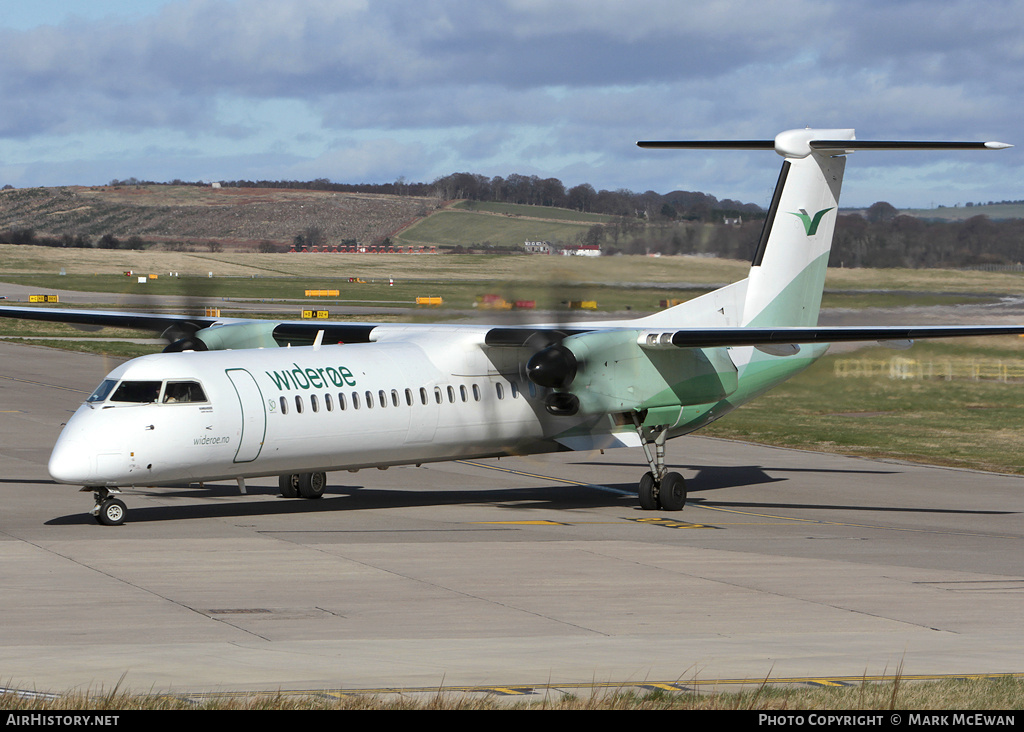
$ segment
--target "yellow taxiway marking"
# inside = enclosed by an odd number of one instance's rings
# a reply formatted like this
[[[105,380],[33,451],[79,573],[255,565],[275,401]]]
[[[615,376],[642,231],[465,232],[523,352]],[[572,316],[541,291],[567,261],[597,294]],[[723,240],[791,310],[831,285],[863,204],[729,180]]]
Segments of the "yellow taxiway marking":
[[[489,691],[494,694],[510,696],[532,695],[532,694],[536,693],[534,688],[530,687],[491,687]]]
[[[707,525],[660,517],[644,517],[642,518],[627,518],[628,521],[653,525],[669,528],[696,529],[714,529],[718,526]]]

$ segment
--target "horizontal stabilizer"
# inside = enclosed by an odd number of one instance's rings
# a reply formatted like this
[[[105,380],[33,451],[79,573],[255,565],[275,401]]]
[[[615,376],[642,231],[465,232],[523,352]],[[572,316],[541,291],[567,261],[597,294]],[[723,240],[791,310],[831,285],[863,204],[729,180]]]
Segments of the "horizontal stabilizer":
[[[774,140],[747,140],[745,141],[638,141],[636,146],[649,149],[712,149],[735,150],[775,150],[775,144]]]
[[[799,129],[781,133],[773,140],[709,141],[640,141],[636,144],[643,149],[707,149],[730,150],[773,150],[784,157],[797,158],[805,157],[814,152],[827,155],[841,155],[859,150],[993,150],[1009,148],[1013,145],[999,142],[924,141],[856,141],[852,130],[827,130]]]
[[[811,140],[808,145],[815,150],[967,150],[1002,149],[1013,147],[1012,144],[993,141],[988,142],[928,141],[868,141],[846,140]],[[747,140],[745,141],[638,141],[636,146],[649,149],[707,149],[738,150],[775,150],[775,140]]]
[[[888,141],[812,140],[809,144],[812,149],[819,150],[837,150],[844,149],[849,151],[862,150],[966,150],[1005,149],[1014,145],[994,141],[988,142],[962,142],[952,141],[946,142],[934,141]]]

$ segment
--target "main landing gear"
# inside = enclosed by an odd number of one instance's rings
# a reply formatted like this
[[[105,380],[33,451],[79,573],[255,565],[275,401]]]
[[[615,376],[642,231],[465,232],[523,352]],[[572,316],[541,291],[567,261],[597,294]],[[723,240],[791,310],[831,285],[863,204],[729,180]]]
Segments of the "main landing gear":
[[[667,427],[659,427],[647,428],[643,427],[638,416],[634,413],[633,420],[640,437],[645,456],[651,468],[640,480],[638,488],[638,496],[642,510],[681,511],[686,504],[687,494],[685,479],[678,472],[666,472],[665,461],[665,443],[668,432]],[[654,448],[653,456],[651,449],[652,444]]]
[[[120,492],[115,489],[103,488],[98,489],[85,487],[82,491],[93,491],[97,505],[90,512],[101,525],[114,526],[123,524],[126,518],[127,510],[125,503],[112,495]]]
[[[279,476],[279,486],[283,497],[288,498],[300,497],[310,499],[318,499],[323,496],[326,486],[326,473],[321,472],[313,473],[287,474]]]

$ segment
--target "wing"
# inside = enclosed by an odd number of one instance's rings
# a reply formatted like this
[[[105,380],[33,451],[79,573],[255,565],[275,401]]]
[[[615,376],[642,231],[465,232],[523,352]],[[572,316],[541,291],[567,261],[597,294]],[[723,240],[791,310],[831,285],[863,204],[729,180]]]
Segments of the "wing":
[[[656,330],[622,327],[616,328],[601,327],[582,332],[562,332],[554,329],[496,328],[485,334],[484,347],[513,349],[521,366],[519,370],[535,385],[554,390],[544,397],[547,411],[553,415],[608,414],[667,409],[673,412],[671,423],[678,419],[680,407],[714,403],[736,392],[741,381],[737,363],[726,349],[748,346],[780,358],[772,362],[770,379],[778,383],[807,366],[807,359],[785,359],[800,352],[802,345],[841,342],[877,342],[901,349],[920,339],[1024,334],[1024,325],[1007,326],[953,326],[698,328]],[[820,347],[811,355],[812,360],[824,352]]]
[[[935,339],[977,336],[1024,335],[1024,325],[1002,326],[890,326],[868,327],[861,326],[825,327],[722,328],[712,329],[693,328],[663,331],[645,331],[639,342],[642,348],[667,347],[689,348],[791,345],[818,343],[861,342],[877,341],[885,344],[910,342],[920,339]]]
[[[587,339],[601,333],[633,331],[638,344],[643,349],[736,347],[741,346],[768,347],[817,343],[878,341],[889,344],[924,339],[1004,335],[1024,335],[1024,325],[996,326],[955,326],[815,327],[638,329],[630,320],[586,324],[497,327],[467,326],[467,330],[484,330],[483,346],[525,348],[535,352],[560,343],[568,338]],[[373,330],[395,328],[411,333],[423,332],[435,327],[429,324],[352,323],[301,321],[285,321],[137,312],[2,306],[0,317],[85,325],[114,326],[149,330],[160,334],[173,345],[184,338],[197,340],[198,350],[233,349],[311,344],[322,330],[324,343],[371,342]]]
[[[0,317],[84,325],[124,327],[153,331],[168,341],[167,351],[239,349],[312,344],[321,330],[324,334],[322,340],[326,343],[369,342],[371,331],[380,324],[352,324],[332,322],[284,321],[237,318],[221,318],[177,314],[6,306],[0,308]]]
[[[172,326],[193,326],[197,329],[207,327],[217,322],[217,318],[172,314],[86,310],[78,309],[0,306],[0,317],[76,324],[133,328],[162,332]]]

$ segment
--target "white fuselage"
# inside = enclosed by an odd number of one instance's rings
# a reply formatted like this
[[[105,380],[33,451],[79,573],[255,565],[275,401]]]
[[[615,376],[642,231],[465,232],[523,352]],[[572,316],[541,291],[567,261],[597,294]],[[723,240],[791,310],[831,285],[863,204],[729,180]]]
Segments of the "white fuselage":
[[[540,391],[513,371],[500,371],[479,347],[479,335],[462,329],[447,332],[444,328],[429,333],[429,346],[415,337],[375,343],[270,349],[156,354],[129,361],[106,377],[118,385],[152,385],[152,396],[133,401],[116,400],[117,391],[82,405],[68,423],[52,452],[48,470],[57,481],[91,486],[153,485],[180,482],[384,466],[493,455],[544,452],[565,449],[549,438],[588,421],[584,418],[555,420],[545,413]],[[204,400],[179,401],[170,399],[172,384],[199,384]]]

